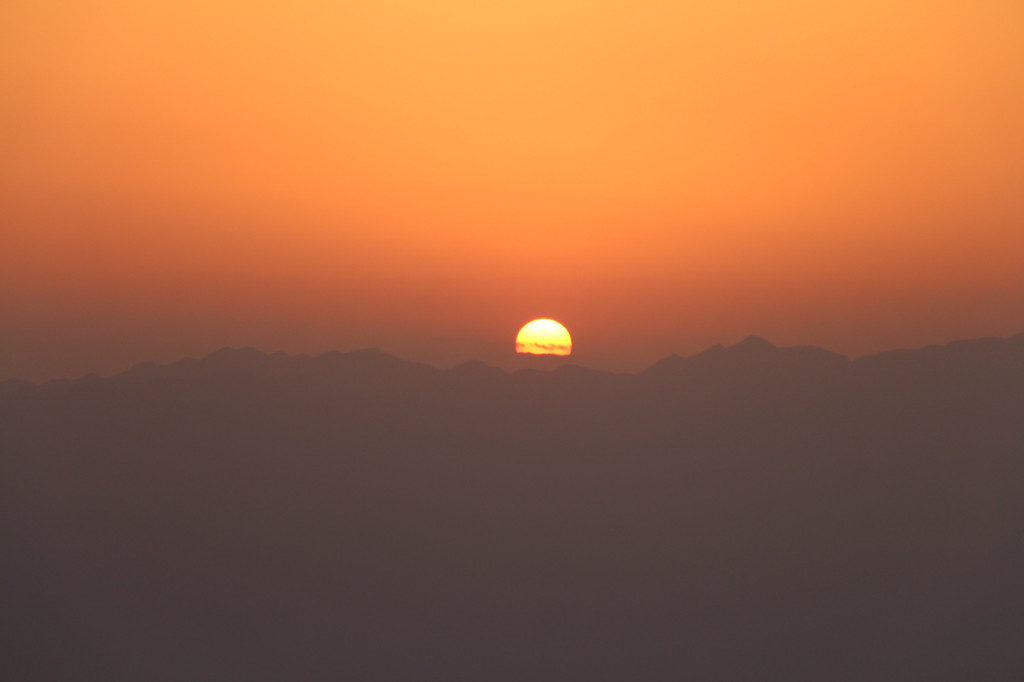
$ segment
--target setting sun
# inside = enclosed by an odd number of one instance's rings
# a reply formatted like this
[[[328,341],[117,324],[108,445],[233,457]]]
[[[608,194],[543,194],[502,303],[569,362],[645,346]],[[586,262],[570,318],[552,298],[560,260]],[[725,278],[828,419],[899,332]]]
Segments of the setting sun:
[[[521,328],[516,339],[516,353],[561,355],[566,356],[571,354],[572,348],[572,343],[570,335],[567,329],[557,321],[549,319],[537,319],[528,323]]]

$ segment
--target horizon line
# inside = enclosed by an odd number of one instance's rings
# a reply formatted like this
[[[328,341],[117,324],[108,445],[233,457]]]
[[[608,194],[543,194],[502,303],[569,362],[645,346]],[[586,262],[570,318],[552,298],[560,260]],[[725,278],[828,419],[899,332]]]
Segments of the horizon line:
[[[642,369],[634,372],[597,369],[570,361],[573,355],[537,354],[512,353],[511,358],[523,358],[522,362],[550,362],[559,366],[546,369],[522,367],[510,371],[474,357],[447,367],[440,367],[432,363],[407,359],[386,351],[378,346],[364,347],[347,350],[334,349],[314,355],[306,353],[290,353],[280,350],[268,351],[252,346],[223,346],[201,357],[185,356],[169,362],[159,363],[151,360],[136,362],[126,369],[103,375],[93,372],[73,377],[60,377],[37,381],[15,377],[0,379],[0,384],[28,384],[34,386],[43,386],[49,384],[115,378],[143,367],[167,367],[184,362],[203,362],[226,352],[237,353],[251,351],[264,357],[283,356],[290,358],[306,358],[314,360],[335,355],[343,356],[374,353],[412,365],[420,365],[441,372],[448,372],[463,366],[477,364],[511,375],[523,372],[552,372],[566,366],[577,367],[598,373],[626,376],[635,376],[648,371],[666,360],[695,358],[717,349],[732,350],[756,345],[769,351],[783,351],[806,350],[824,352],[850,363],[894,353],[913,352],[944,348],[961,344],[991,341],[1010,341],[1024,336],[1024,331],[1006,336],[991,336],[956,339],[942,344],[928,344],[916,347],[900,347],[884,350],[855,357],[851,357],[820,346],[806,345],[778,346],[759,335],[752,334],[729,346],[718,343],[690,355],[671,353],[656,360]]]

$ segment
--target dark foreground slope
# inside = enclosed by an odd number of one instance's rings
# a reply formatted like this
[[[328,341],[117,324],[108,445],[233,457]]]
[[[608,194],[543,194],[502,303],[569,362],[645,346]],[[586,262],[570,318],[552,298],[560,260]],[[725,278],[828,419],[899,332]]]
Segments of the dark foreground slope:
[[[143,365],[117,377],[41,385],[0,384],[2,647],[7,680],[201,680],[1010,680],[1024,673],[1024,336],[889,353],[854,361],[814,348],[779,349],[757,338],[688,358],[669,357],[639,375],[612,375],[575,367],[510,374],[475,363],[443,371],[369,351],[309,358],[231,349],[168,366]]]

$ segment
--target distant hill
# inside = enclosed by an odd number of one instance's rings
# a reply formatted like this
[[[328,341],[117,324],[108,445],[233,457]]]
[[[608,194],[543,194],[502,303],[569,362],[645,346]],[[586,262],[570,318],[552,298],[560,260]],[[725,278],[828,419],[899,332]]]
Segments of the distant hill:
[[[671,356],[636,374],[614,374],[572,365],[510,373],[474,361],[444,371],[370,349],[310,357],[232,348],[166,365],[145,363],[110,378],[0,383],[0,528],[3,642],[0,657],[10,679],[27,680],[672,680],[1007,680],[1024,678],[1024,376],[1024,334],[850,359],[815,347],[778,348],[758,336],[689,357]]]

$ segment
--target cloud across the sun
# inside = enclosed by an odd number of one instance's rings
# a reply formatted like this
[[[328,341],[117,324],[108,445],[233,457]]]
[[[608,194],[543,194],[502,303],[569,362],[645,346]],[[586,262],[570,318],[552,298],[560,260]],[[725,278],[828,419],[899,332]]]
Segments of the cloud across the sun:
[[[537,354],[570,355],[572,351],[572,341],[568,331],[563,325],[554,320],[544,318],[534,320],[523,326],[517,335],[515,349],[517,353]]]

